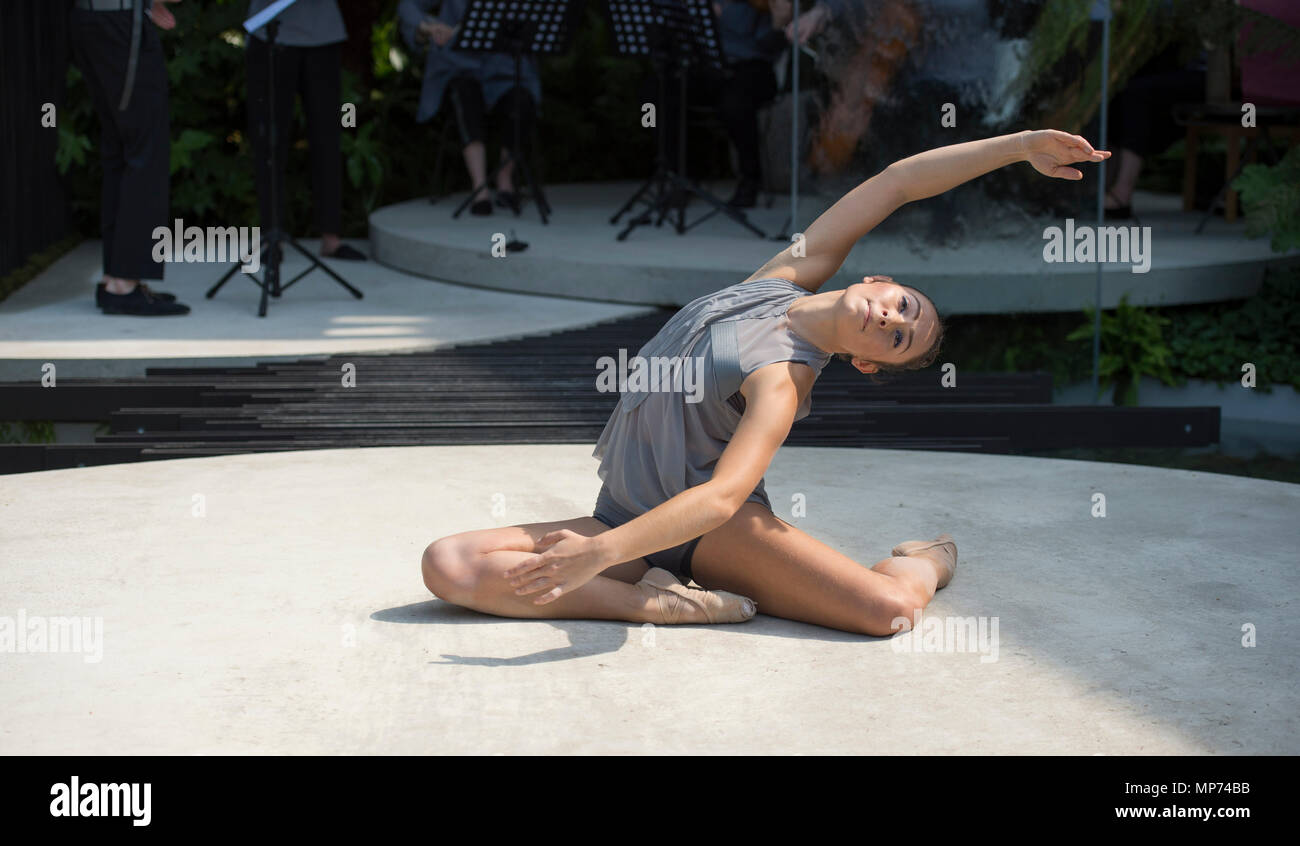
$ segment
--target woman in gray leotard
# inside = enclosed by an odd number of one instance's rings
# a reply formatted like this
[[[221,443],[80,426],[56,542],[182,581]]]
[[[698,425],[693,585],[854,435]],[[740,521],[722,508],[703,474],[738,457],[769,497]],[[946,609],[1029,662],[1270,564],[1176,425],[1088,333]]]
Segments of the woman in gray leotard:
[[[603,484],[593,516],[460,533],[435,541],[423,552],[422,571],[426,587],[442,599],[496,616],[531,618],[607,619],[659,623],[740,622],[757,611],[867,635],[886,635],[909,628],[915,615],[953,576],[957,554],[952,538],[904,542],[869,569],[773,515],[762,476],[795,421],[808,414],[811,387],[831,355],[840,355],[865,374],[927,366],[936,356],[943,329],[933,303],[920,292],[878,275],[840,290],[817,293],[841,266],[853,245],[901,205],[936,195],[1000,167],[1024,161],[1051,178],[1083,179],[1073,164],[1108,159],[1079,136],[1041,129],[943,147],[900,160],[849,192],[816,220],[804,235],[744,281],[698,299],[681,309],[638,353],[648,378],[637,379],[636,358],[621,397],[595,448]]]

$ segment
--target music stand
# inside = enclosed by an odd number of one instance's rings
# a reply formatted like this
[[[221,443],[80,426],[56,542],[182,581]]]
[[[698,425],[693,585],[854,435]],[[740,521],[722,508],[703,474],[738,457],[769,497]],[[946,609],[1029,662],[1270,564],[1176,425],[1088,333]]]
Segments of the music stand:
[[[264,10],[245,21],[244,26],[252,39],[254,31],[265,24],[267,31],[268,61],[267,72],[268,150],[270,180],[268,190],[271,209],[271,227],[262,249],[266,256],[264,278],[260,281],[253,273],[244,272],[261,290],[258,317],[264,317],[267,313],[268,295],[279,298],[285,290],[316,268],[321,269],[358,299],[363,298],[363,294],[307,250],[295,239],[281,230],[280,213],[278,201],[280,193],[280,169],[276,163],[277,142],[275,86],[274,88],[276,40],[280,23],[277,17],[297,0],[278,0]],[[281,242],[286,242],[298,250],[310,262],[308,267],[284,285],[280,285]],[[242,256],[205,294],[210,300],[244,263]]]
[[[666,78],[671,67],[676,67],[679,77],[678,122],[678,166],[684,169],[686,164],[686,85],[688,68],[705,65],[721,72],[724,64],[721,42],[710,0],[605,0],[604,10],[620,53],[635,56],[650,56],[654,65],[661,105],[666,101]],[[673,226],[679,235],[720,212],[763,238],[767,237],[739,209],[733,208],[689,178],[668,166],[663,129],[657,126],[656,171],[634,193],[610,220],[613,225],[640,201],[649,207],[630,220],[616,238],[621,241],[637,226],[649,224],[654,216],[654,226],[660,226],[672,210],[676,212]],[[713,206],[713,210],[690,224],[685,223],[685,206],[690,195],[699,196]]]
[[[470,0],[450,46],[454,50],[483,53],[509,52],[513,57],[515,87],[523,92],[521,65],[524,53],[559,55],[568,49],[573,33],[572,19],[582,4],[581,0],[572,3],[568,0]],[[526,183],[532,189],[543,224],[547,224],[551,208],[529,162],[532,153],[524,154],[521,145],[521,120],[517,98],[512,113],[514,143],[510,160],[516,164],[516,195],[522,197],[522,188]],[[453,218],[458,218],[475,197],[475,187],[471,186],[470,194],[453,213]],[[487,177],[486,184],[492,184],[506,163],[503,158]],[[516,217],[521,213],[517,205],[513,210]]]

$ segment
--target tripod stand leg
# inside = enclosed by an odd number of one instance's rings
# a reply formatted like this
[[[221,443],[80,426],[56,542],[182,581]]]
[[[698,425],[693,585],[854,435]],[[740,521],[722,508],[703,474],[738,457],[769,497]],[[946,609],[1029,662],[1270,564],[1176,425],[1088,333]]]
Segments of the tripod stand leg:
[[[516,192],[525,184],[529,186],[534,193],[536,202],[543,224],[548,224],[548,216],[551,210],[540,185],[534,180],[532,169],[529,165],[525,156],[518,155],[516,171],[524,178],[517,180]],[[520,209],[516,206],[515,213],[516,218],[520,213]],[[515,161],[513,153],[510,161]]]
[[[306,249],[295,239],[287,236],[285,240],[294,247],[315,267],[320,269],[349,291],[357,299],[363,299],[363,293],[351,285],[338,274],[321,261],[318,257]],[[290,285],[286,285],[283,289],[287,289]]]
[[[240,268],[243,263],[236,261],[220,279],[206,292],[205,297],[212,300],[220,289]]]
[[[261,289],[258,314],[259,317],[265,317],[267,313],[269,292],[274,288],[278,293],[279,268],[281,253],[279,246],[280,240],[278,232],[273,231],[268,247],[268,255],[269,259],[264,272],[264,278],[260,285]]]
[[[621,216],[628,212],[656,182],[660,177],[660,172],[656,171],[653,175],[646,180],[610,220],[610,224],[616,224]]]

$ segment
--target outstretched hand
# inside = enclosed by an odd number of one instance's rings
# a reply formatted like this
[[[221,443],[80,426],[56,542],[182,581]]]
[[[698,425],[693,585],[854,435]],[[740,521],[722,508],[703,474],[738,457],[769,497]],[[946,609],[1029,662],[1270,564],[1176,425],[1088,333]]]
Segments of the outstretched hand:
[[[1084,162],[1100,162],[1109,158],[1112,152],[1094,150],[1091,144],[1083,137],[1056,130],[1037,130],[1022,136],[1024,158],[1039,172],[1050,177],[1080,181],[1084,174],[1069,165]]]
[[[613,562],[606,561],[602,547],[592,538],[567,529],[561,529],[549,533],[538,540],[534,550],[540,553],[524,560],[502,574],[516,589],[515,593],[520,596],[542,593],[533,602],[537,605],[544,605],[582,586]]]

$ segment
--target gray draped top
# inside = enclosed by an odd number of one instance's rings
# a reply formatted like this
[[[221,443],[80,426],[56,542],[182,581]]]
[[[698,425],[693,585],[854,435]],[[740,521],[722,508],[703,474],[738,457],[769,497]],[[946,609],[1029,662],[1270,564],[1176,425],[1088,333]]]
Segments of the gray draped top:
[[[759,368],[775,362],[794,361],[808,365],[818,375],[832,356],[793,331],[786,313],[792,303],[809,292],[786,279],[765,279],[739,283],[699,298],[681,308],[637,354],[643,359],[681,357],[683,367],[692,367],[699,374],[702,391],[687,378],[660,379],[647,390],[638,384],[636,390],[625,388],[592,453],[600,462],[598,473],[616,503],[634,514],[642,514],[681,492],[710,479],[716,463],[741,420],[746,402],[738,391],[745,378]],[[748,499],[771,508],[762,479]],[[807,416],[812,405],[806,396],[796,414],[796,421]]]

